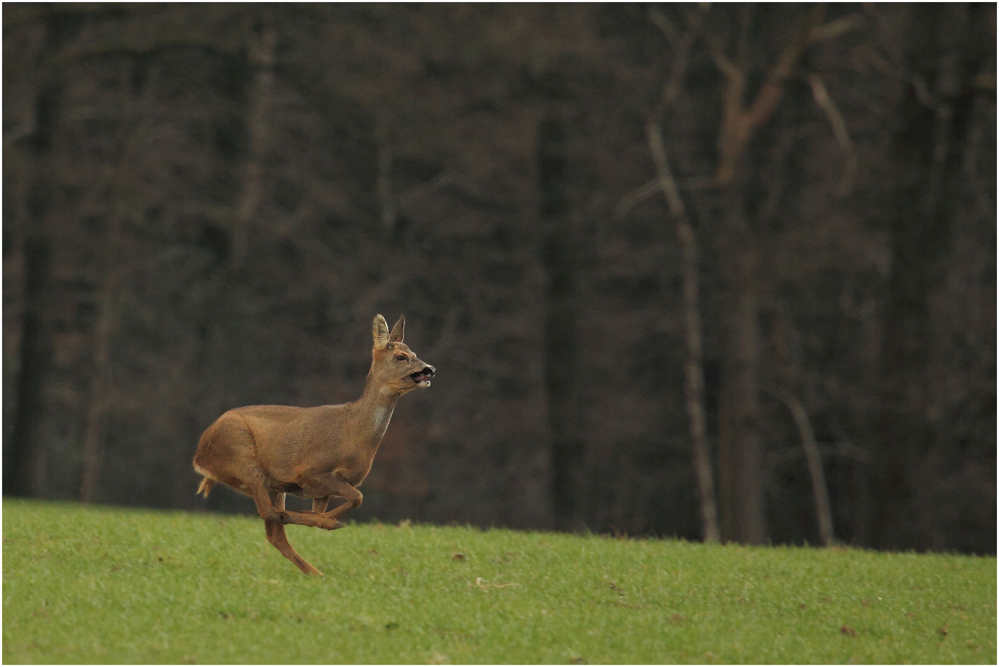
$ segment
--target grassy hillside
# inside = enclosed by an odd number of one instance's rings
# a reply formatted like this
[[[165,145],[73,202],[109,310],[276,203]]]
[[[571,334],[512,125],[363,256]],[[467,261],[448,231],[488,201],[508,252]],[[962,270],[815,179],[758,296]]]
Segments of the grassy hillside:
[[[8,663],[585,663],[759,662],[996,663],[996,559],[792,548],[751,548],[461,528],[398,525],[351,525],[333,533],[289,525],[289,537],[300,553],[327,574],[324,578],[304,576],[265,541],[263,523],[251,518],[85,507],[4,499],[3,504],[3,662]]]

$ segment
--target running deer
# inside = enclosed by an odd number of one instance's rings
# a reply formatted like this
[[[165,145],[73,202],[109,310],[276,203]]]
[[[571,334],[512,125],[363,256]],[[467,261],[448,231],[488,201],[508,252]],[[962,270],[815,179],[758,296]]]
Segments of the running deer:
[[[207,497],[214,483],[219,481],[251,497],[265,523],[267,540],[306,574],[323,574],[297,554],[286,538],[284,525],[290,523],[332,530],[342,527],[338,519],[347,511],[362,504],[362,494],[357,488],[368,474],[399,397],[416,388],[429,388],[436,369],[422,361],[403,343],[405,319],[401,316],[390,332],[385,319],[379,313],[372,322],[373,358],[362,397],[351,403],[306,408],[272,405],[240,407],[224,413],[201,436],[193,463],[195,471],[204,477],[197,491]],[[311,513],[285,510],[287,493],[314,500]],[[345,502],[326,512],[331,497],[343,498]]]

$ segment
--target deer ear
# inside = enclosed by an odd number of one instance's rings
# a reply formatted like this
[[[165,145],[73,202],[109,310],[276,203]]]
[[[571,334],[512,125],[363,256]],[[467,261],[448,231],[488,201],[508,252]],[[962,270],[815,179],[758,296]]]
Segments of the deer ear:
[[[400,316],[392,329],[388,339],[391,342],[402,342],[404,338],[405,319],[404,316]]]
[[[372,325],[372,333],[373,341],[376,346],[383,346],[389,341],[389,332],[387,322],[381,314],[375,316]]]

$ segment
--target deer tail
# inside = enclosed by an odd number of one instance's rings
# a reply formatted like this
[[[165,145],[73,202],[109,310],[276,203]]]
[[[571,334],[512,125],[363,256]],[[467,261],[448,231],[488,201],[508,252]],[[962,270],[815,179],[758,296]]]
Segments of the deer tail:
[[[203,478],[196,492],[196,495],[203,494],[203,498],[207,498],[210,491],[216,481],[208,472],[198,464],[196,456],[193,466],[196,473],[202,475]]]
[[[207,498],[211,489],[215,482],[214,480],[206,476],[202,480],[195,494],[203,494],[203,498]]]

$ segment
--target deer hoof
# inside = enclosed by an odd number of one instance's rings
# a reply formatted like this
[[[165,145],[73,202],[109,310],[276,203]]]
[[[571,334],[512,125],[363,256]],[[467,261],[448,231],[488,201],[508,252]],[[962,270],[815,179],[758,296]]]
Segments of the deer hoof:
[[[303,559],[300,559],[294,563],[302,570],[302,572],[308,575],[323,577],[324,575],[322,572]]]
[[[344,525],[334,518],[329,518],[323,517],[326,519],[321,527],[327,530],[335,530],[343,527]]]

